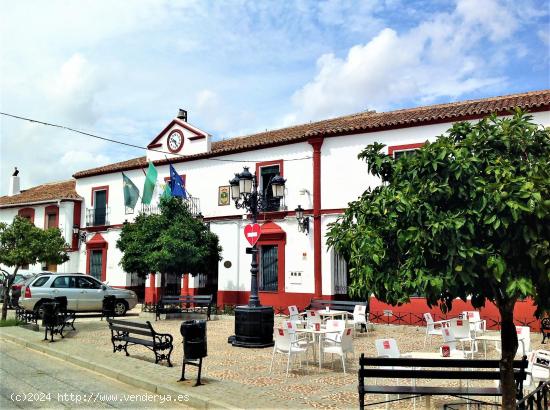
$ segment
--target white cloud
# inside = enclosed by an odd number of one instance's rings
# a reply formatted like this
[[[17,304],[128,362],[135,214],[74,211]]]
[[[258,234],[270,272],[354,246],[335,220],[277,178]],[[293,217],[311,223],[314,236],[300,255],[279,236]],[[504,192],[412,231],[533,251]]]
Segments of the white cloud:
[[[460,0],[454,13],[440,13],[401,34],[390,28],[385,28],[365,44],[356,45],[350,48],[346,56],[341,58],[332,53],[323,54],[317,61],[317,72],[314,78],[294,93],[292,99],[294,110],[282,117],[282,126],[371,109],[382,110],[413,100],[422,103],[429,103],[442,97],[455,99],[465,94],[505,86],[507,82],[506,78],[493,72],[493,67],[506,62],[508,48],[504,46],[488,50],[481,46],[485,40],[500,40],[511,37],[517,29],[519,19],[506,10],[498,10],[498,2],[491,0],[483,3],[485,7],[479,7],[478,1]],[[523,51],[520,45],[516,50],[518,55]]]

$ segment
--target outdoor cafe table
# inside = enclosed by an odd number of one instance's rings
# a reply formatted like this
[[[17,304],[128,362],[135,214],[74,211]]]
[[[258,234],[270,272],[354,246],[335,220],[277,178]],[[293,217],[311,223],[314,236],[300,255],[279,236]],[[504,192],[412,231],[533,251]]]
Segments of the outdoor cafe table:
[[[400,356],[404,358],[427,359],[464,359],[465,357],[464,352],[457,350],[450,350],[450,357],[443,357],[440,352],[427,352],[421,351],[404,353]]]
[[[333,319],[336,317],[340,317],[343,319],[350,313],[346,311],[336,310],[328,310],[324,309],[326,310],[319,310],[317,311],[323,320],[329,318]]]
[[[500,334],[485,334],[487,335],[477,336],[474,341],[483,341],[484,347],[484,351],[485,359],[487,358],[486,349],[486,345],[487,341],[494,341],[499,343],[501,342],[501,338]],[[521,342],[522,346],[523,355],[525,355],[526,354],[525,349],[525,342],[523,338],[518,335],[518,341]]]
[[[299,327],[296,331],[296,332],[303,333],[307,333],[311,334],[316,338],[318,339],[319,361],[319,370],[321,370],[322,366],[322,339],[326,334],[331,333],[337,333],[340,331],[330,330],[325,329],[327,328],[322,328],[319,330],[315,330],[311,328],[306,328],[300,329]]]

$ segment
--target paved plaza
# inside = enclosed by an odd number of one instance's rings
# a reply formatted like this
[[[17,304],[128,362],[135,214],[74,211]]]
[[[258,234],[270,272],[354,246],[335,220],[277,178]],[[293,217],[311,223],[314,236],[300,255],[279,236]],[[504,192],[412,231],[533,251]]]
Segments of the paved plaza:
[[[42,342],[43,334],[20,328],[3,328],[0,333],[5,338],[32,341],[33,347],[89,368],[117,379],[137,385],[150,392],[190,394],[191,398],[187,405],[205,408],[307,408],[344,409],[357,407],[357,359],[361,353],[372,356],[376,355],[374,340],[380,338],[396,338],[402,353],[414,351],[436,351],[440,345],[438,338],[433,336],[433,343],[424,348],[424,328],[411,326],[375,325],[375,329],[367,334],[357,332],[354,340],[355,360],[350,355],[347,365],[347,374],[343,373],[339,357],[326,356],[323,368],[319,370],[318,364],[309,355],[309,365],[304,362],[301,369],[296,362],[289,376],[285,377],[286,356],[277,355],[273,371],[269,374],[272,349],[252,349],[236,348],[227,343],[227,337],[233,334],[235,319],[231,316],[219,316],[207,324],[208,352],[203,373],[204,386],[192,387],[194,380],[182,383],[177,382],[180,375],[183,352],[179,330],[181,319],[163,320],[155,322],[153,317],[138,316],[139,312],[135,310],[127,320],[138,321],[150,320],[155,330],[174,335],[173,368],[154,364],[154,354],[140,345],[129,347],[130,357],[126,357],[123,352],[113,353],[107,323],[98,317],[78,318],[75,324],[77,332],[69,332],[64,340],[57,338],[55,343]],[[542,348],[540,333],[531,333],[532,350]],[[434,405],[453,402],[457,399],[433,397],[432,401]],[[413,408],[412,401],[397,403],[391,408]],[[488,348],[488,358],[498,358],[498,353],[491,344]],[[384,395],[367,396],[367,401],[384,400]],[[196,373],[195,368],[188,368],[187,375],[194,379]],[[396,380],[379,380],[378,384],[394,384]],[[283,317],[276,317],[277,324],[282,323]],[[382,405],[373,408],[386,408]]]
[[[7,341],[3,340],[0,346],[0,408],[5,409],[32,408],[121,408],[126,409],[160,407],[165,408],[191,408],[185,404],[185,397],[154,395],[150,392],[121,382],[97,373]]]

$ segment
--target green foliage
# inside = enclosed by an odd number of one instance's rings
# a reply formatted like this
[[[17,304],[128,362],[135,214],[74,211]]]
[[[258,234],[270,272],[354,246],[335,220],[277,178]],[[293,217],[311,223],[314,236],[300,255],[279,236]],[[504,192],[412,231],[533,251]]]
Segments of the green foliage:
[[[10,275],[5,277],[4,284],[6,290],[10,288],[15,278],[17,271],[24,265],[32,265],[40,262],[50,264],[61,264],[69,259],[66,251],[69,246],[63,238],[58,228],[53,228],[45,230],[35,227],[33,223],[28,219],[16,216],[10,226],[4,223],[0,224],[0,264],[15,268]],[[2,320],[6,320],[8,292],[4,292],[2,312]]]
[[[221,258],[220,254],[222,249],[219,245],[218,237],[207,228],[203,223],[192,216],[185,202],[177,198],[161,198],[160,208],[162,213],[149,215],[141,214],[137,216],[134,223],[125,225],[116,246],[124,253],[120,263],[125,271],[138,273],[142,277],[152,272],[171,273],[177,274],[188,273],[195,274],[212,272]]]
[[[33,223],[27,219],[22,217],[16,216],[11,225],[4,224],[0,224],[0,263],[10,267],[20,268],[22,266],[27,264],[31,265],[40,262],[51,264],[61,264],[69,259],[66,250],[69,246],[62,237],[59,229],[55,228],[45,230],[35,227]]]
[[[534,297],[539,313],[550,308],[550,132],[532,123],[531,117],[518,110],[512,118],[489,117],[475,124],[465,122],[456,124],[433,143],[427,143],[414,155],[401,157],[395,161],[381,151],[384,145],[377,143],[368,146],[358,157],[367,161],[369,173],[381,178],[383,184],[373,189],[367,189],[359,199],[351,203],[343,216],[329,227],[328,243],[348,258],[352,279],[351,294],[365,297],[372,291],[379,299],[392,304],[406,303],[412,293],[425,295],[430,305],[439,304],[444,310],[450,308],[453,298],[471,295],[474,306],[481,307],[487,299],[501,305],[528,296]]]
[[[23,322],[21,322],[15,319],[8,319],[4,320],[0,320],[0,327],[6,327],[17,326],[21,324],[23,324]]]

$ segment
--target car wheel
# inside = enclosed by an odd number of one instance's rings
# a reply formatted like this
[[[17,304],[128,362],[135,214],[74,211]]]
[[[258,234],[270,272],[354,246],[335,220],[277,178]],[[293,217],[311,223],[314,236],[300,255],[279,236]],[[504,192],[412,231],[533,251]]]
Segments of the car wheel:
[[[37,318],[41,320],[43,319],[44,310],[43,307],[42,302],[38,302],[35,306],[34,308],[34,312],[35,312]]]
[[[115,306],[114,311],[117,316],[124,316],[128,309],[128,306],[126,302],[122,300],[117,300],[115,304]]]

